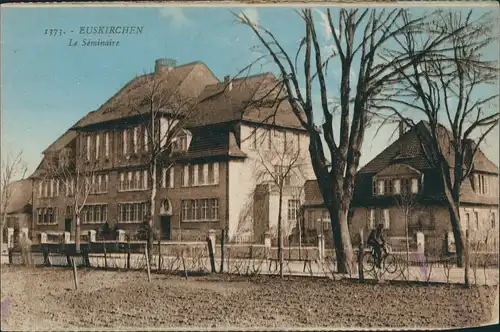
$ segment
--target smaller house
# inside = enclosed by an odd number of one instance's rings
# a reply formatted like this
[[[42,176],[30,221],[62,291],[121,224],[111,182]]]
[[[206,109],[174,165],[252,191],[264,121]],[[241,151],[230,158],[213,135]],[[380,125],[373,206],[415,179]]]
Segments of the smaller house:
[[[430,130],[426,122],[421,121],[414,127],[406,132],[401,125],[399,131],[400,137],[358,171],[351,208],[348,217],[351,238],[356,246],[357,235],[362,230],[365,242],[370,231],[379,223],[383,223],[388,241],[395,250],[404,250],[408,238],[412,249],[417,248],[416,233],[423,233],[425,240],[424,247],[427,253],[434,253],[441,250],[452,252],[454,241],[448,209],[448,203],[444,194],[444,188],[439,172],[431,162],[430,139]],[[469,230],[471,243],[484,243],[483,250],[498,251],[498,208],[499,204],[498,167],[479,149],[474,159],[471,172],[461,186],[460,216],[462,230]],[[320,234],[325,235],[325,244],[331,246],[332,242],[331,222],[316,180],[310,180],[305,183],[304,219],[302,232],[304,241],[308,236],[311,242]],[[439,142],[452,172],[453,162],[450,136],[443,127]],[[469,147],[473,147],[474,142],[468,141]]]
[[[6,218],[2,232],[4,243],[6,242],[9,227],[14,229],[14,241],[17,241],[19,237],[18,235],[21,229],[26,228],[30,229],[32,218],[32,181],[27,179],[16,181],[11,183],[7,189],[8,196],[9,196],[5,210],[5,214]]]

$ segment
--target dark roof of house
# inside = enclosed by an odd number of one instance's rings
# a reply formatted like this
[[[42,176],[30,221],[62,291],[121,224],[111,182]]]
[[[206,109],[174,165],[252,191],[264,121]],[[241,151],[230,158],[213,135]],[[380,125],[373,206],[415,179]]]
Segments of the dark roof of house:
[[[94,113],[90,116],[80,121],[72,128],[82,128],[94,124],[116,120],[132,116],[140,115],[148,111],[144,104],[146,98],[153,96],[156,97],[155,104],[159,106],[161,111],[167,112],[174,109],[176,113],[180,110],[188,109],[195,106],[199,96],[207,85],[218,83],[218,80],[204,63],[200,62],[194,62],[174,67],[169,70],[164,70],[135,77],[106,102]]]
[[[304,203],[305,206],[316,205],[322,205],[324,201],[317,181],[316,179],[312,180],[307,180],[304,185],[304,192],[305,196]]]
[[[210,85],[205,88],[200,96],[199,108],[195,115],[190,122],[190,126],[196,126],[221,123],[242,120],[261,124],[263,123],[298,129],[304,129],[292,111],[290,104],[286,101],[271,103],[279,99],[277,96],[281,98],[283,94],[279,94],[281,84],[271,72],[261,74]]]
[[[430,129],[428,123],[424,121],[420,121],[413,128],[409,130],[386,148],[357,172],[360,173],[377,173],[386,167],[394,163],[403,163],[420,170],[434,168],[435,166],[428,161],[432,158],[432,153],[429,142],[430,138]],[[440,145],[450,166],[453,167],[454,163],[454,154],[451,145],[451,137],[449,132],[446,128],[441,126],[438,130],[438,136]],[[473,170],[491,173],[498,174],[498,166],[489,160],[479,148],[474,160]],[[472,147],[473,141],[469,140],[467,143],[470,151],[472,151]]]
[[[243,152],[242,152],[238,146],[234,133],[230,131],[228,127],[213,125],[204,127],[192,128],[192,134],[193,134],[191,143],[187,152],[175,155],[174,159],[178,160],[204,158],[220,156],[239,157],[246,157],[247,155]]]
[[[27,179],[16,181],[10,183],[8,189],[10,196],[6,209],[7,214],[21,213],[26,212],[29,208],[29,206],[32,202],[32,182]]]

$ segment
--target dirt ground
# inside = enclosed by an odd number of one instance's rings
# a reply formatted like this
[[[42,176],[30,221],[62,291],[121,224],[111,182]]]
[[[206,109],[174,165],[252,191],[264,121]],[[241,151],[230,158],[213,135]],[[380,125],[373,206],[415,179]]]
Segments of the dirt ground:
[[[133,329],[148,328],[202,328],[259,327],[263,328],[312,327],[340,328],[345,327],[459,327],[483,325],[491,322],[493,308],[498,292],[497,287],[484,286],[465,289],[459,286],[391,285],[387,284],[363,285],[347,281],[334,281],[326,279],[296,278],[281,280],[275,277],[256,277],[249,279],[238,277],[220,276],[190,277],[187,281],[182,277],[152,274],[152,283],[147,282],[146,272],[131,272],[92,270],[79,270],[79,289],[75,292],[71,269],[45,268],[31,269],[3,266],[1,271],[2,329],[37,330],[81,328]]]

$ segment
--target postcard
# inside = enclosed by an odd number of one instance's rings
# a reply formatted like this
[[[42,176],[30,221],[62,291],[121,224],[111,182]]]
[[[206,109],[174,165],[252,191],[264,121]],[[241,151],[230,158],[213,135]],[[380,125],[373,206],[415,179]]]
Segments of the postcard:
[[[207,3],[7,4],[1,7],[1,157],[0,185],[2,330],[226,330],[451,329],[498,323],[499,195],[499,92],[499,8],[492,3],[366,3]]]

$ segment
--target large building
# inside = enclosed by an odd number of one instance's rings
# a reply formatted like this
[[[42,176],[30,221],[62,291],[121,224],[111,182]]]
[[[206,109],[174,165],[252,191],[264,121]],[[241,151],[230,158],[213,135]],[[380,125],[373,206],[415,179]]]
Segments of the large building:
[[[154,137],[164,144],[161,137],[169,137],[171,125],[181,113],[184,126],[164,143],[170,146],[158,156],[154,225],[163,239],[184,240],[204,239],[209,229],[225,230],[229,240],[261,238],[261,234],[254,234],[254,211],[260,211],[253,201],[258,185],[271,180],[286,166],[290,155],[300,154],[301,165],[295,166],[284,186],[301,188],[306,178],[311,177],[312,169],[307,158],[308,136],[286,102],[279,101],[274,91],[279,84],[277,80],[270,72],[234,80],[227,76],[220,82],[203,62],[196,62],[177,66],[170,61],[156,60],[155,72],[134,78],[97,110],[86,115],[44,151],[43,161],[32,176],[35,180],[33,212],[34,216],[32,238],[37,238],[40,232],[69,232],[75,235],[75,200],[79,194],[77,182],[63,181],[50,170],[57,164],[59,168],[75,164],[70,170],[72,178],[76,174],[88,175],[91,167],[93,189],[86,199],[80,218],[82,234],[89,230],[102,228],[106,224],[111,228],[123,229],[130,234],[135,234],[147,215],[152,189],[150,164],[153,144],[148,134],[151,128],[151,114],[156,114]],[[265,229],[257,229],[261,233],[272,227],[274,220],[258,220]],[[282,206],[285,216],[290,197],[286,196]]]
[[[430,162],[431,151],[429,149],[430,130],[426,122],[419,122],[416,126],[405,132],[401,126],[399,138],[358,171],[355,189],[349,219],[351,238],[356,239],[355,235],[362,229],[365,236],[379,223],[384,223],[388,238],[394,247],[406,244],[405,211],[408,211],[408,219],[410,243],[415,247],[416,232],[422,232],[425,236],[425,247],[430,251],[442,248],[449,239],[453,242],[447,201],[444,195],[443,185],[438,171]],[[483,152],[479,149],[473,161],[472,171],[462,184],[460,196],[460,216],[463,230],[469,229],[471,241],[479,240],[484,242],[487,238],[488,250],[498,250],[498,207],[499,201],[498,180],[498,167],[485,156]],[[329,217],[322,200],[317,181],[307,181],[305,185],[305,219],[304,226],[315,234],[324,233],[328,242],[332,237]],[[452,151],[448,134],[440,135],[440,144],[450,165],[453,166]]]

